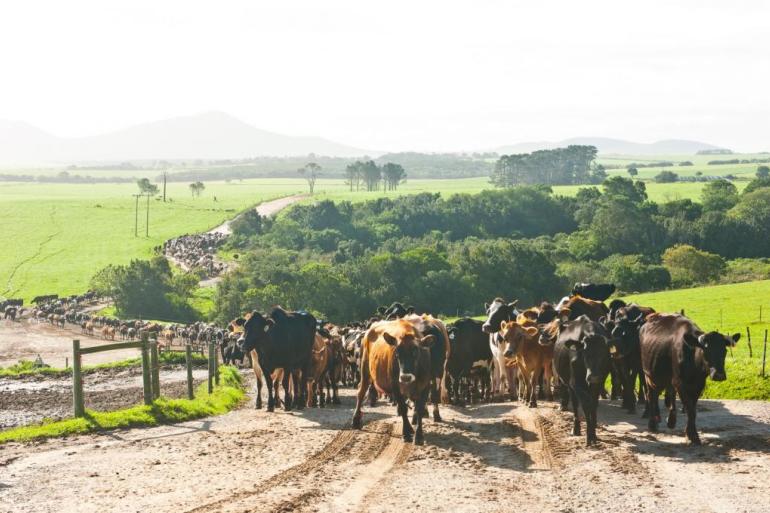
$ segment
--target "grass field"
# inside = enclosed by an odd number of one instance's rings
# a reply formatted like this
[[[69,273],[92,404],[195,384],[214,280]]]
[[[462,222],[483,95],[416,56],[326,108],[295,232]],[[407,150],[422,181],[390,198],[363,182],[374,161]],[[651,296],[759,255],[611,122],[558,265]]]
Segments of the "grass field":
[[[709,381],[705,397],[743,399],[770,399],[770,377],[760,377],[762,359],[764,331],[770,328],[770,280],[744,283],[713,286],[635,295],[623,299],[655,308],[658,312],[678,312],[683,308],[686,315],[695,321],[701,329],[708,331],[715,330],[729,334],[740,332],[742,337],[737,345],[727,357],[727,381],[719,383]],[[753,356],[749,357],[749,346],[746,333],[749,326],[752,336],[751,344]],[[770,363],[765,374],[770,376]],[[760,306],[763,313],[760,321]]]
[[[154,247],[175,236],[207,230],[234,216],[239,212],[262,201],[308,190],[304,180],[298,179],[258,179],[229,182],[208,182],[202,197],[192,198],[186,184],[172,182],[168,187],[169,203],[151,200],[149,237],[145,237],[145,205],[139,205],[139,237],[134,237],[135,202],[131,195],[136,192],[135,184],[69,184],[3,183],[0,187],[0,230],[4,243],[0,247],[0,297],[22,297],[28,300],[39,294],[68,294],[84,292],[94,271],[108,264],[123,264],[134,258],[149,258]],[[339,179],[324,179],[317,183],[315,200],[325,199],[362,201],[383,196],[394,196],[424,192],[439,192],[445,195],[457,193],[475,193],[491,188],[487,177],[465,179],[409,180],[394,192],[377,192],[352,191]],[[649,198],[657,202],[685,198],[697,199],[704,184],[699,183],[648,184]],[[579,186],[558,186],[553,188],[556,194],[575,195]]]

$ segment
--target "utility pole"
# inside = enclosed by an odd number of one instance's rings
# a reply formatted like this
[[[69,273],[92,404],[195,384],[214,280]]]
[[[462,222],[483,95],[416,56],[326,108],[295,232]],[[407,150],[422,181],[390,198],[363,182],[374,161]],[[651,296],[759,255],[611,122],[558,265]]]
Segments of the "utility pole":
[[[149,213],[150,199],[150,195],[148,192],[147,196],[146,217],[146,237],[149,237]]]
[[[164,170],[162,174],[163,180],[163,202],[166,202],[166,192],[167,174],[168,174],[167,170]]]
[[[131,195],[134,196],[136,201],[135,202],[135,237],[138,237],[138,205],[139,197],[143,195],[141,194],[135,194]]]

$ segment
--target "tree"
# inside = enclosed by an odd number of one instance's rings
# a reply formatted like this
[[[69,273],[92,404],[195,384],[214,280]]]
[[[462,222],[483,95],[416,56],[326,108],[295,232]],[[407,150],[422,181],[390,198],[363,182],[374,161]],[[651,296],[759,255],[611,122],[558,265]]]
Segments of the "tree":
[[[354,185],[355,185],[357,192],[359,189],[361,178],[361,162],[359,161],[354,162],[356,163],[348,164],[345,169],[345,184],[349,185],[350,190],[352,193]]]
[[[137,185],[139,189],[142,194],[148,194],[152,195],[157,194],[159,189],[157,185],[151,183],[148,178],[143,178],[137,181]]]
[[[361,163],[360,168],[362,177],[368,191],[375,191],[379,190],[379,185],[382,179],[382,174],[381,170],[373,161],[369,160]]]
[[[701,196],[703,207],[706,211],[715,211],[717,210],[724,211],[728,210],[737,204],[739,198],[737,189],[735,185],[728,181],[723,179],[719,179],[706,183],[702,190]]]
[[[404,169],[401,165],[388,162],[382,166],[382,174],[384,178],[386,190],[397,190],[399,184],[406,180],[406,173]]]
[[[677,286],[684,286],[713,281],[719,278],[725,268],[725,261],[718,255],[706,252],[689,245],[681,244],[666,249],[662,256],[662,262],[671,275],[673,284]]]
[[[298,169],[298,173],[303,176],[304,176],[308,184],[309,188],[310,195],[313,195],[316,182],[318,177],[321,173],[322,168],[317,164],[313,162],[309,162],[303,167]]]
[[[638,174],[638,169],[635,167],[630,167],[627,169],[627,173],[632,177],[636,177]]]
[[[189,186],[190,189],[193,197],[199,197],[204,189],[205,189],[205,184],[199,181],[192,183]]]
[[[672,171],[664,170],[659,173],[659,174],[655,176],[654,180],[658,183],[673,183],[678,181],[678,175]]]
[[[765,179],[770,178],[770,167],[766,165],[759,165],[756,171],[756,177],[759,179]]]
[[[633,181],[630,179],[616,175],[605,180],[602,185],[606,196],[611,197],[623,197],[630,200],[635,203],[641,203],[647,199],[646,186],[643,181]]]
[[[758,177],[750,181],[747,185],[742,192],[744,196],[759,189],[766,188],[770,187],[770,177],[759,177]]]

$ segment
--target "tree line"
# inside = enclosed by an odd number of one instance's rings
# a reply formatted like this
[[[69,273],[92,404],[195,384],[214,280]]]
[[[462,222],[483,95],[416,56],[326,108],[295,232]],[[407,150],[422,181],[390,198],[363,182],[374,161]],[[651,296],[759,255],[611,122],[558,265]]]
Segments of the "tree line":
[[[595,163],[597,148],[593,146],[581,145],[572,145],[565,148],[561,148],[550,150],[541,150],[530,153],[506,155],[501,156],[497,161],[490,177],[491,183],[498,187],[508,187],[532,184],[561,185],[600,183],[607,177],[604,167]]]

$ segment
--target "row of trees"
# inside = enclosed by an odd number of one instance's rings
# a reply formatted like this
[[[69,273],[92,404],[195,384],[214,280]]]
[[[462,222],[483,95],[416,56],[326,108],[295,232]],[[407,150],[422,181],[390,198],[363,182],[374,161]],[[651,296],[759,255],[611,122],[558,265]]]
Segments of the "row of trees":
[[[598,152],[595,146],[572,145],[565,148],[561,148],[550,150],[542,150],[527,154],[502,155],[498,160],[491,176],[491,183],[498,187],[509,187],[530,184],[562,185],[575,184],[601,183],[607,175],[603,167],[594,163]]]
[[[155,195],[159,193],[159,187],[151,182],[148,178],[141,178],[136,182],[141,194]],[[199,197],[205,189],[205,183],[197,181],[188,185],[193,197]],[[163,197],[165,202],[165,186]]]
[[[397,190],[399,185],[406,181],[407,174],[401,165],[390,162],[388,162],[379,167],[372,159],[365,161],[357,161],[345,167],[345,182],[349,187],[351,192],[355,189],[357,192],[363,188],[367,191],[376,191],[380,189],[381,183],[386,191],[392,191]]]

